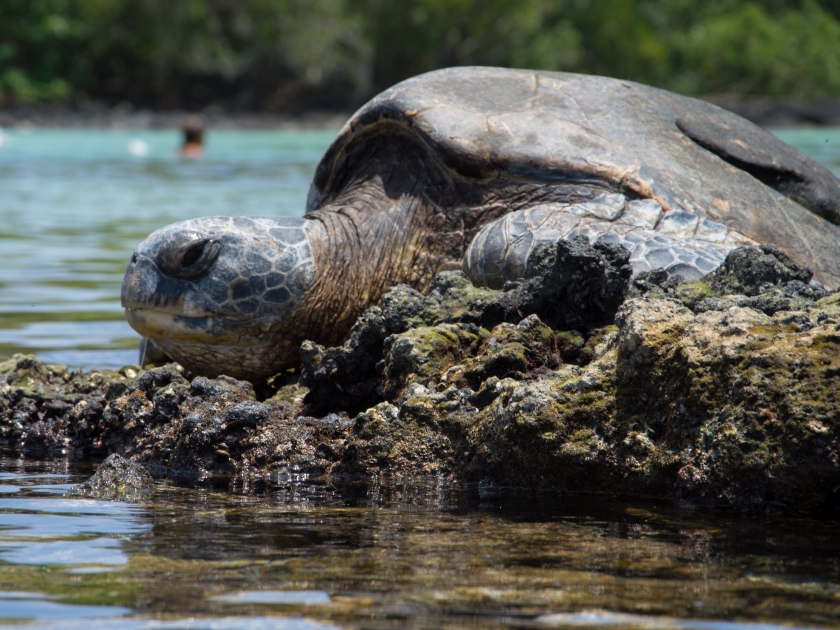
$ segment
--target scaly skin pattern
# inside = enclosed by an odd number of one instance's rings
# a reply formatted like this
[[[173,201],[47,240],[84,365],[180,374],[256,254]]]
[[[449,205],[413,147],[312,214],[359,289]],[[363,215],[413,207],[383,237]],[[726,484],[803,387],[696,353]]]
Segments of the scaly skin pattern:
[[[552,243],[582,235],[592,241],[623,245],[630,251],[634,275],[658,268],[666,269],[671,276],[680,275],[686,280],[698,279],[718,267],[729,251],[742,244],[753,244],[745,236],[723,224],[685,212],[664,213],[658,202],[649,199],[629,200],[621,193],[601,193],[590,200],[574,204],[541,204],[508,214],[484,227],[473,240],[463,261],[463,270],[474,284],[500,290],[506,281],[515,281],[525,276],[530,255],[538,245]]]
[[[547,184],[513,180],[474,180],[454,172],[400,126],[358,143],[348,157],[360,165],[336,193],[302,218],[210,218],[177,223],[153,234],[138,248],[122,289],[129,323],[171,357],[196,373],[251,378],[270,375],[297,364],[299,344],[306,339],[332,345],[340,343],[363,310],[379,301],[389,287],[402,283],[424,291],[437,271],[462,267],[476,284],[495,288],[524,275],[530,253],[538,243],[583,233],[594,239],[612,239],[619,235],[635,255],[636,272],[673,263],[672,270],[694,278],[716,267],[728,251],[745,239],[725,226],[711,224],[709,241],[695,239],[693,222],[682,232],[661,220],[662,210],[655,201],[635,199],[594,184]],[[207,270],[192,269],[192,277],[180,277],[177,262],[198,243],[220,241],[218,258],[206,261]]]
[[[737,245],[760,243],[776,244],[798,262],[813,268],[818,282],[838,284],[840,272],[840,183],[831,173],[752,124],[710,105],[644,86],[599,77],[486,68],[461,68],[435,72],[408,80],[377,97],[353,116],[322,158],[315,174],[306,213],[302,218],[211,218],[185,222],[157,231],[139,246],[126,273],[121,297],[130,325],[193,373],[251,378],[267,377],[299,363],[299,344],[307,339],[326,345],[339,345],[358,316],[395,284],[405,283],[423,292],[437,271],[463,269],[475,284],[498,287],[525,274],[529,256],[537,244],[579,235],[628,247],[635,272],[662,267],[691,279],[711,270]]]
[[[209,217],[174,224],[152,233],[136,250],[127,269],[122,288],[122,301],[129,324],[160,347],[165,353],[197,372],[208,374],[254,375],[277,366],[281,370],[289,354],[297,351],[297,346],[286,341],[289,329],[295,327],[305,310],[299,307],[314,277],[314,266],[308,236],[321,225],[299,218],[246,217]]]

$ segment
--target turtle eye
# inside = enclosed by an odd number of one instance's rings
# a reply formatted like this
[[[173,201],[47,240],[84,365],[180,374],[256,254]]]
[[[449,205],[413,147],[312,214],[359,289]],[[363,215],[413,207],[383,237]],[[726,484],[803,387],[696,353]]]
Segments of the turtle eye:
[[[188,247],[181,257],[180,265],[182,270],[184,271],[190,268],[194,265],[199,262],[207,249],[208,241],[201,241]]]
[[[207,271],[217,257],[221,246],[218,240],[210,238],[200,238],[171,245],[166,251],[162,251],[158,258],[158,264],[161,271],[170,277],[187,279],[196,277]]]

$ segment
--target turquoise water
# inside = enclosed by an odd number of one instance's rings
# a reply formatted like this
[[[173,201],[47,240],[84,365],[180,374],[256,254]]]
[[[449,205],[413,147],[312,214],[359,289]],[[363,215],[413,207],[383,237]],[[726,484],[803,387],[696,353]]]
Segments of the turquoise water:
[[[175,221],[206,215],[301,215],[315,165],[334,135],[334,131],[211,131],[205,156],[199,160],[179,160],[175,151],[179,138],[176,131],[5,130],[0,142],[0,360],[16,352],[33,353],[45,361],[84,367],[116,367],[136,362],[137,337],[125,322],[118,302],[121,278],[132,249],[151,231]],[[777,134],[840,174],[840,129],[779,130]]]
[[[516,492],[437,481],[407,485],[352,485],[245,478],[216,489],[210,482],[186,488],[159,481],[152,499],[136,504],[81,499],[63,495],[90,472],[79,464],[0,460],[0,627],[98,630],[271,628],[313,630],[328,628],[669,628],[707,630],[780,630],[793,627],[840,627],[840,532],[835,521],[790,518],[760,519],[638,500],[631,505],[617,499],[521,490]]]
[[[33,353],[45,361],[84,367],[115,367],[136,362],[137,335],[125,323],[119,303],[120,280],[132,250],[150,232],[166,224],[200,215],[302,215],[309,184],[316,162],[335,134],[331,131],[282,132],[222,131],[210,134],[206,154],[201,160],[182,160],[174,152],[180,138],[175,131],[6,130],[0,145],[0,359],[17,352]]]

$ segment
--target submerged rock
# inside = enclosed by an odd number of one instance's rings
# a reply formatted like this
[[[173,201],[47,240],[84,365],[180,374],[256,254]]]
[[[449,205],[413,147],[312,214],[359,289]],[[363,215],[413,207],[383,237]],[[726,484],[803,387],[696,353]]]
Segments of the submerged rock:
[[[100,499],[137,499],[149,493],[154,487],[154,480],[149,472],[143,467],[117,454],[112,454],[103,461],[94,475],[76,488],[74,493],[89,496]]]
[[[577,251],[542,252],[541,273],[498,291],[475,288],[458,271],[439,274],[428,297],[398,285],[356,322],[349,340],[342,347],[326,348],[308,342],[302,345],[301,384],[270,388],[226,378],[187,378],[175,364],[145,371],[137,369],[83,373],[17,356],[0,364],[0,439],[7,449],[34,454],[64,453],[79,457],[118,452],[160,474],[191,472],[346,476],[444,474],[510,486],[541,485],[576,491],[656,496],[760,510],[820,511],[840,507],[840,401],[836,390],[840,371],[840,295],[810,283],[810,274],[771,248],[735,250],[718,271],[688,284],[658,271],[630,282],[622,253],[576,244]],[[569,279],[559,276],[558,254],[577,258]],[[582,294],[597,297],[597,311],[576,300]]]

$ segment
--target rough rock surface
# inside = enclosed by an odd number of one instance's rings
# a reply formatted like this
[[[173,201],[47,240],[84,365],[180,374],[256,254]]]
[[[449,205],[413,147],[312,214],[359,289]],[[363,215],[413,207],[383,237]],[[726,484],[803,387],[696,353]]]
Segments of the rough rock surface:
[[[76,488],[74,493],[101,499],[113,499],[128,500],[140,498],[149,493],[154,488],[154,480],[150,473],[142,466],[125,458],[115,452],[103,461],[94,475]]]
[[[629,285],[622,254],[579,243],[571,245],[574,272],[562,278],[558,261],[568,250],[545,251],[539,273],[501,292],[475,288],[458,272],[440,273],[428,297],[399,285],[359,319],[343,347],[324,348],[308,342],[302,345],[301,385],[257,386],[224,377],[187,379],[174,364],[141,372],[138,368],[82,373],[19,356],[0,364],[0,440],[7,449],[22,453],[95,457],[118,452],[159,474],[178,472],[349,476],[443,474],[505,485],[548,485],[568,490],[657,496],[757,510],[822,511],[840,508],[840,394],[840,295],[809,283],[811,274],[771,248],[735,250],[719,270],[690,284],[654,271]],[[576,298],[586,292],[600,304],[595,312]]]
[[[381,308],[369,308],[352,328],[350,338],[342,347],[326,349],[308,341],[301,346],[301,383],[309,389],[307,413],[317,413],[329,410],[361,411],[385,399],[392,400],[401,388],[400,375],[415,368],[432,375],[436,362],[449,360],[478,349],[476,341],[502,323],[517,323],[533,315],[552,328],[585,332],[612,322],[627,293],[632,270],[629,264],[629,253],[624,247],[599,243],[590,245],[584,236],[534,251],[528,277],[518,283],[510,283],[503,292],[474,287],[461,272],[443,272],[434,279],[429,297],[403,285],[392,288],[384,297]],[[563,361],[538,356],[548,351],[539,344],[529,347],[527,340],[518,346],[517,357],[512,347],[487,359],[486,373],[500,377],[511,371],[525,372],[555,367]],[[565,332],[552,341],[556,346],[548,353],[553,357],[562,348],[573,356],[584,343],[579,332]],[[423,327],[414,337],[399,337],[402,332]],[[421,368],[405,362],[424,362],[423,356],[433,360]]]

